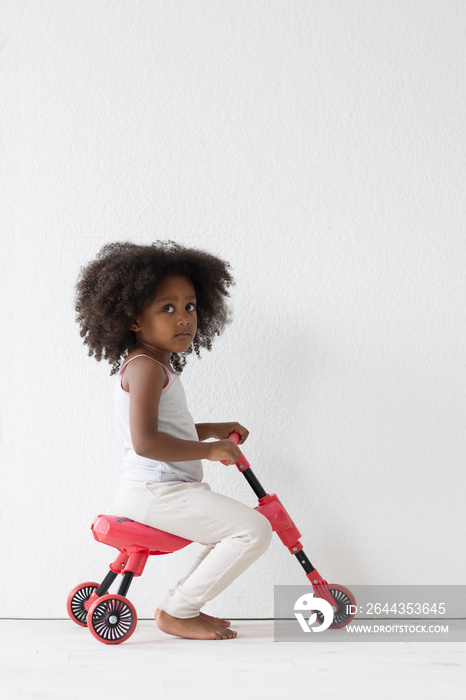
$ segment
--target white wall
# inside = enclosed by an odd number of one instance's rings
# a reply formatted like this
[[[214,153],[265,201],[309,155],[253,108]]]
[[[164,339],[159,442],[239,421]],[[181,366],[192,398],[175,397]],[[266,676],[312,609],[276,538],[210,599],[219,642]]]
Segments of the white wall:
[[[453,1],[311,2],[292,0],[2,1],[0,89],[2,210],[2,398],[0,418],[2,570],[0,617],[66,617],[66,597],[78,582],[102,579],[115,551],[94,542],[89,527],[95,515],[109,510],[119,473],[119,444],[113,431],[111,366],[88,356],[74,319],[73,294],[79,267],[91,259],[105,242],[128,239],[140,243],[169,238],[215,253],[231,261],[237,284],[231,293],[235,321],[200,360],[192,356],[182,378],[195,422],[240,420],[251,432],[243,451],[266,489],[279,495],[301,531],[304,550],[330,583],[463,583],[466,572],[463,548],[466,434],[464,170],[465,42],[466,3]],[[233,617],[273,617],[273,584],[305,584],[304,572],[275,536],[269,551],[206,609]],[[185,571],[200,545],[148,563],[144,577],[135,581],[129,595],[141,617],[151,617],[158,599]],[[255,496],[236,469],[205,461],[206,478],[214,489],[255,506]]]

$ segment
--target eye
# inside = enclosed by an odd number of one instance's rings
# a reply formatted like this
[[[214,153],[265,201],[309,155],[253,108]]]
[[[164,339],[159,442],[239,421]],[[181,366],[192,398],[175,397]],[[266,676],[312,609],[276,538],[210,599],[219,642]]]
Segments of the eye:
[[[188,308],[189,306],[193,307],[192,311],[196,311],[197,306],[193,303],[188,303],[187,306]],[[170,308],[174,308],[174,305],[170,304],[162,308],[162,311],[166,311],[165,310]]]

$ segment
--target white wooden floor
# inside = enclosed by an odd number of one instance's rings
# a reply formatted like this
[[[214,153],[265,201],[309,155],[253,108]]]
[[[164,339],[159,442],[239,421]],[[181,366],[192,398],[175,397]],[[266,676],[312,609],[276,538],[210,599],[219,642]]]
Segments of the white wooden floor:
[[[466,700],[466,643],[432,643],[377,642],[327,643],[273,642],[273,621],[232,621],[232,628],[238,630],[238,637],[232,640],[204,641],[175,638],[160,632],[153,621],[139,620],[136,631],[128,641],[119,645],[104,645],[93,638],[87,628],[79,627],[70,620],[0,620],[0,696],[2,700],[37,698],[67,700],[78,700],[167,698],[197,700],[201,698],[294,700],[356,699],[361,700]]]

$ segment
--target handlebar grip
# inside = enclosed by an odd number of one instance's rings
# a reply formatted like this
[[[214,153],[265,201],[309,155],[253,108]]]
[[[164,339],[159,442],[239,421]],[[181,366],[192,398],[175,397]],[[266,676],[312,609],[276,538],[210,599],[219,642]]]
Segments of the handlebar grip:
[[[229,439],[237,445],[238,445],[240,439],[240,435],[236,432],[232,432],[229,436],[228,439]]]
[[[243,471],[251,466],[244,456],[241,452],[241,458],[236,464],[239,471]],[[231,441],[238,445],[240,439],[240,435],[236,432],[232,432],[228,437]],[[229,465],[224,460],[220,461],[227,466]]]

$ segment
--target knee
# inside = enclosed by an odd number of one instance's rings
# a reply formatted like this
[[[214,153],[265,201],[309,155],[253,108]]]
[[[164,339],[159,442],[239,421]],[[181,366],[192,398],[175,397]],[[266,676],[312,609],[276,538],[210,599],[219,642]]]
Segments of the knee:
[[[273,529],[268,519],[260,513],[256,512],[258,517],[256,519],[254,530],[254,540],[256,548],[261,553],[265,552],[269,546],[273,535]]]

